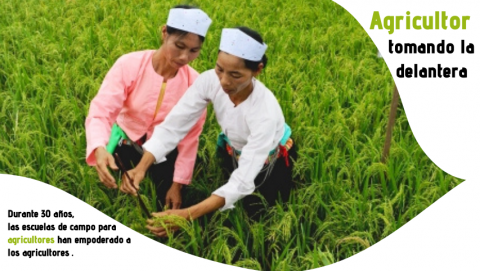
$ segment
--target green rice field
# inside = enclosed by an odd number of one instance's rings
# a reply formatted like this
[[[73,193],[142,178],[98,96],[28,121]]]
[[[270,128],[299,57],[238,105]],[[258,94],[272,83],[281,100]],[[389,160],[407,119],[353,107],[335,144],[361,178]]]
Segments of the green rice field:
[[[383,59],[377,57],[377,48],[359,23],[344,9],[330,0],[256,1],[205,0],[197,3],[213,20],[201,54],[191,65],[200,72],[214,67],[222,28],[244,25],[259,31],[268,45],[269,64],[258,79],[274,92],[292,129],[300,155],[295,165],[296,188],[287,207],[276,206],[271,208],[266,221],[250,222],[241,207],[184,224],[180,232],[158,242],[206,259],[257,270],[305,270],[325,266],[347,258],[373,245],[401,227],[462,181],[446,174],[431,162],[415,140],[401,103],[398,109],[389,158],[385,164],[380,162],[394,85],[393,79]],[[145,221],[135,198],[107,188],[100,184],[95,169],[85,165],[86,142],[84,124],[91,100],[95,96],[106,73],[118,57],[129,52],[148,49],[157,49],[160,45],[160,28],[166,21],[168,10],[175,5],[186,3],[174,1],[142,1],[30,0],[4,1],[0,2],[0,145],[0,172],[32,178],[55,186],[84,201],[109,216],[150,238],[154,238],[145,228]],[[210,107],[209,114],[201,138],[193,184],[188,188],[188,197],[192,202],[203,199],[224,182],[215,159],[215,146],[219,128]],[[141,192],[151,210],[155,209],[153,184],[148,180],[142,183]]]

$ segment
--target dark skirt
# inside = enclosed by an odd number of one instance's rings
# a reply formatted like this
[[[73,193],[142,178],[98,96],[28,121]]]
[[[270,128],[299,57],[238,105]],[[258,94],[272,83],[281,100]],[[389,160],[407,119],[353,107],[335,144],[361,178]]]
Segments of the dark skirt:
[[[267,207],[273,206],[277,203],[286,203],[289,199],[290,193],[294,185],[293,180],[293,161],[297,159],[296,145],[294,143],[288,151],[287,159],[283,156],[278,157],[269,176],[265,178],[266,171],[260,172],[255,179],[255,184],[257,187],[253,194],[247,196],[242,199],[241,203],[250,218],[257,221],[264,215]],[[232,158],[229,154],[225,146],[217,148],[217,153],[221,160],[221,164],[225,178],[227,181],[234,169]],[[260,194],[262,197],[259,197],[256,193]],[[264,197],[264,201],[260,198]]]

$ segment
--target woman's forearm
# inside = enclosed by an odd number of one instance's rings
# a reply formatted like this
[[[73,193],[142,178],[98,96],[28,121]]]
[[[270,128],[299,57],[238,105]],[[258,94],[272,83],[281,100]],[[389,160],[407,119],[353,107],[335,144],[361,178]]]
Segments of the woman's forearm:
[[[225,199],[216,195],[211,195],[210,197],[197,204],[193,206],[188,208],[189,212],[190,219],[197,219],[197,218],[214,211],[217,210],[225,205]]]
[[[155,161],[155,158],[152,153],[148,152],[149,151],[144,151],[144,153],[140,161],[136,167],[136,169],[146,172],[149,168]]]

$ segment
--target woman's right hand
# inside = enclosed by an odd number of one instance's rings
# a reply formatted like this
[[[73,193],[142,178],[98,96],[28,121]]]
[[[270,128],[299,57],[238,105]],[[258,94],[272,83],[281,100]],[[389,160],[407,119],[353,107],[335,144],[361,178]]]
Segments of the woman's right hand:
[[[136,195],[140,182],[144,179],[145,175],[146,172],[137,167],[133,169],[128,171],[122,175],[122,182],[120,186],[120,190],[125,193],[133,195]],[[133,185],[130,181],[128,177],[127,179],[126,173],[130,177],[133,182]]]
[[[98,147],[95,151],[96,164],[95,167],[99,176],[100,180],[106,187],[111,188],[118,188],[114,178],[110,173],[108,169],[109,167],[113,170],[118,170],[114,157],[109,153],[107,151],[104,147]]]
[[[143,180],[148,169],[155,161],[155,157],[149,151],[145,151],[140,161],[134,169],[130,170],[123,174],[122,178],[122,182],[120,186],[120,190],[125,193],[136,195],[136,193],[139,188],[139,183]],[[133,180],[133,184],[128,180],[130,179],[126,177],[126,173]]]

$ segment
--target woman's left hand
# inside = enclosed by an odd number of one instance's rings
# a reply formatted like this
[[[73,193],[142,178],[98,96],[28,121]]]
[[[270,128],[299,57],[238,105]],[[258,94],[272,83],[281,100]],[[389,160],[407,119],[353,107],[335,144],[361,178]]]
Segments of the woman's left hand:
[[[190,221],[198,218],[204,215],[220,208],[225,205],[225,198],[215,195],[211,195],[210,197],[197,204],[185,209],[181,209],[169,210],[163,212],[155,213],[151,213],[155,217],[172,216],[176,216]],[[168,219],[162,223],[166,227],[158,226],[154,226],[154,220],[151,219],[147,220],[147,228],[155,235],[159,237],[163,237],[167,236],[167,232],[175,231],[179,229],[179,225],[176,224],[175,219],[178,223],[178,219],[173,218],[169,221]]]
[[[168,231],[172,232],[177,230],[180,228],[172,221],[165,221],[167,228],[162,227],[160,226],[156,227],[154,226],[154,222],[152,219],[148,219],[147,222],[148,225],[146,227],[150,232],[159,237],[166,237],[167,235],[167,229],[168,227]],[[176,209],[174,210],[168,210],[163,212],[153,213],[152,212],[152,216],[157,217],[161,217],[169,215],[179,216],[188,220],[190,220],[190,215],[188,211],[188,209]]]
[[[166,197],[166,201],[165,199],[167,209],[180,209],[182,203],[182,199],[181,190],[183,185],[178,183],[173,182],[170,188],[167,192]]]

